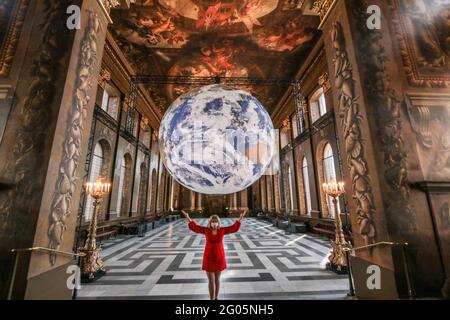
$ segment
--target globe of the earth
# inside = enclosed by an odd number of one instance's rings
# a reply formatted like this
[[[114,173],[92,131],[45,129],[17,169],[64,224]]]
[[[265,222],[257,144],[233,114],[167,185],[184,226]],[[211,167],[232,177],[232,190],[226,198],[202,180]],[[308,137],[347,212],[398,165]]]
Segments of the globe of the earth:
[[[178,183],[193,191],[205,194],[228,194],[241,191],[253,184],[263,175],[269,166],[275,152],[275,135],[272,121],[266,110],[258,100],[247,92],[222,85],[217,84],[199,88],[184,94],[174,101],[165,114],[160,125],[159,136],[159,143],[162,160],[167,170]]]

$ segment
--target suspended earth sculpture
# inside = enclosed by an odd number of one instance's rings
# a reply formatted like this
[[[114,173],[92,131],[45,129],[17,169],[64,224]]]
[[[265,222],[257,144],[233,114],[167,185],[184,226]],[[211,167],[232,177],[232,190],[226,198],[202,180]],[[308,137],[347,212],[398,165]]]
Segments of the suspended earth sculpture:
[[[270,117],[266,110],[257,99],[247,92],[222,85],[210,85],[190,91],[176,99],[168,109],[162,120],[159,132],[159,144],[163,163],[170,174],[183,186],[193,191],[205,194],[228,194],[241,191],[250,186],[260,178],[269,166],[276,150],[274,127]]]

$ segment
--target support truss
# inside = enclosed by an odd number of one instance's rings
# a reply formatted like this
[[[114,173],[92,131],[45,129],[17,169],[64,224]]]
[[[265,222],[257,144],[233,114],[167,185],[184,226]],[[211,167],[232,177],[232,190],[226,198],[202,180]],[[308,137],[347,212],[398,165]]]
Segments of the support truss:
[[[132,77],[128,94],[127,103],[128,101],[127,122],[127,130],[134,127],[135,107],[138,89],[138,85],[165,85],[169,84],[188,85],[195,85],[200,86],[214,84],[223,84],[233,86],[279,86],[292,87],[295,110],[297,117],[297,126],[298,132],[302,132],[305,128],[304,109],[304,98],[301,92],[301,84],[299,80],[295,79],[265,78],[231,77],[222,77],[218,76],[212,77],[182,76],[138,75]]]

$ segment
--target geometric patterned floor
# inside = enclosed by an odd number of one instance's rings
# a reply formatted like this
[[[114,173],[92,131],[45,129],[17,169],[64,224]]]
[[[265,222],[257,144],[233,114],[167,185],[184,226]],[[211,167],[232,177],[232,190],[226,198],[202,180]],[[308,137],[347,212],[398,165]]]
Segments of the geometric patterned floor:
[[[312,234],[292,234],[286,235],[284,230],[277,229],[267,222],[249,218],[245,218],[238,233],[225,236],[224,241],[228,267],[222,274],[222,283],[219,299],[253,300],[272,299],[344,299],[348,291],[348,277],[324,270],[330,248],[329,241]],[[83,285],[77,293],[77,299],[188,299],[209,299],[206,275],[201,269],[202,256],[205,243],[204,236],[190,232],[185,218],[150,231],[142,238],[131,236],[123,236],[103,242],[103,259],[107,268],[107,274],[93,283]],[[220,219],[224,226],[232,224],[235,219]],[[206,225],[206,219],[196,219],[197,224]]]

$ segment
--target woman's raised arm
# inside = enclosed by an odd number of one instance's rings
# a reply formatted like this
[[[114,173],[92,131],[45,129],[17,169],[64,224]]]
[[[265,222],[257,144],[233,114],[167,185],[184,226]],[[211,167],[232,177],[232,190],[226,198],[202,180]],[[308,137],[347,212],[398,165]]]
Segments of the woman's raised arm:
[[[187,218],[189,222],[188,225],[189,229],[194,232],[197,233],[202,233],[204,234],[206,229],[205,227],[197,225],[195,222],[195,221],[190,218],[188,213],[183,210],[182,211],[183,215]]]
[[[236,220],[234,224],[230,226],[226,227],[224,227],[224,235],[229,234],[237,232],[240,229],[241,223],[240,219]]]
[[[192,231],[196,233],[200,233],[204,234],[207,228],[202,226],[197,225],[195,221],[191,219],[188,224],[189,229]]]
[[[233,225],[226,227],[224,227],[224,234],[228,234],[237,232],[240,228],[242,219],[243,219],[248,212],[248,209],[245,209],[241,214],[239,218],[237,219]]]

